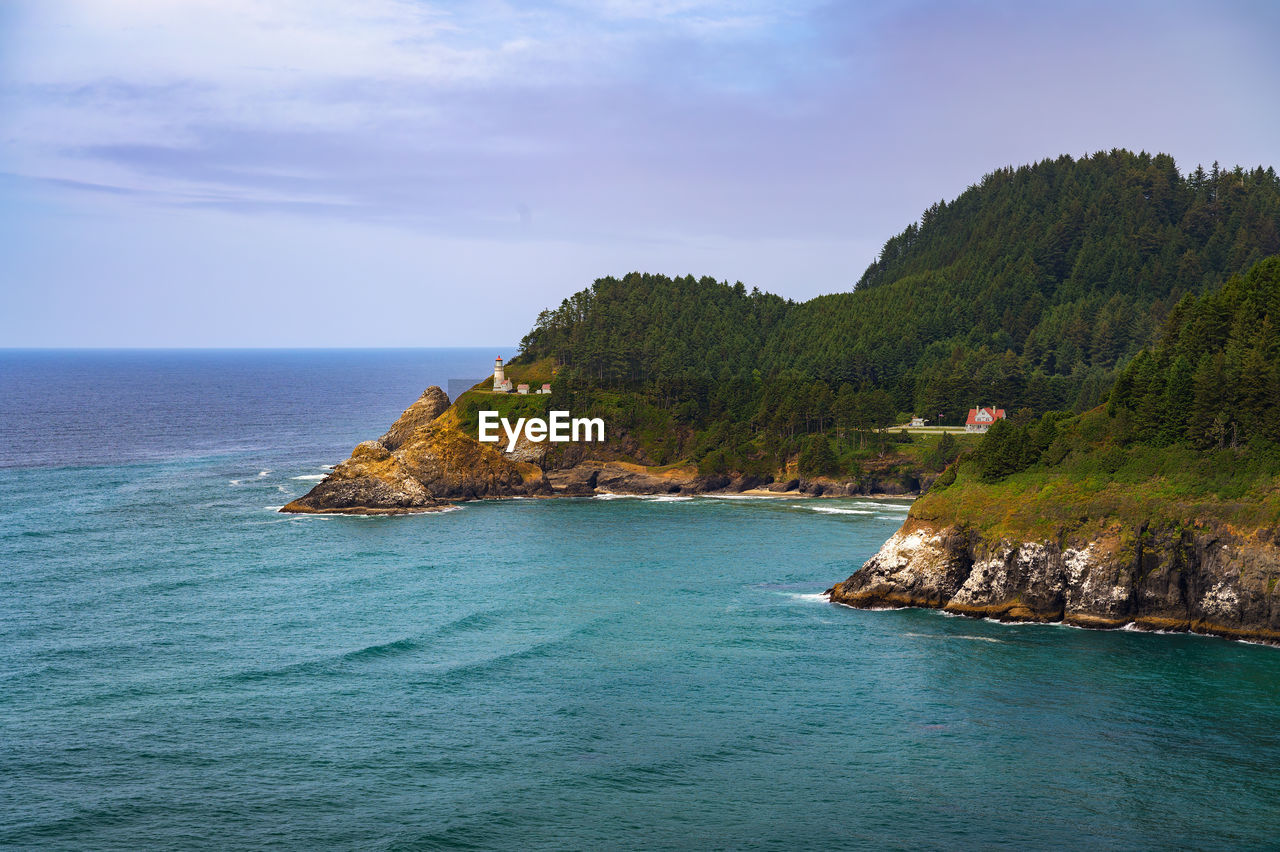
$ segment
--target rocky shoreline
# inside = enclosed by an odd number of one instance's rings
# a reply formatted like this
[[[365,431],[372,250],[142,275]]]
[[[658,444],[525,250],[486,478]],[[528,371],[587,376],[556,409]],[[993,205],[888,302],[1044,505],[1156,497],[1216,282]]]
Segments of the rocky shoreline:
[[[1088,536],[1063,533],[1045,540],[994,539],[960,524],[944,524],[913,516],[852,576],[828,590],[831,602],[859,608],[926,607],[961,615],[1010,621],[1059,622],[1090,628],[1193,632],[1280,645],[1280,529],[1242,532],[1223,525],[1094,529]],[[626,461],[577,459],[571,466],[544,470],[526,445],[509,455],[460,431],[443,390],[430,387],[379,439],[362,443],[307,494],[281,508],[286,513],[378,515],[440,511],[462,501],[519,497],[590,497],[602,494],[631,495],[882,496],[911,496],[929,487],[928,477],[908,488],[900,478],[881,483],[873,477],[851,482],[792,477],[784,481],[752,476],[701,475],[688,467],[652,468]]]
[[[1063,540],[1028,541],[990,540],[965,527],[939,524],[913,517],[856,573],[828,590],[831,602],[864,609],[908,607],[933,608],[960,615],[1016,622],[1059,622],[1085,628],[1191,632],[1280,645],[1280,530],[1259,530],[1248,535],[1226,527],[1143,527],[1132,531],[1117,526],[1084,541]]]
[[[767,477],[702,475],[689,468],[655,469],[623,461],[580,460],[563,469],[545,469],[535,462],[544,460],[526,444],[508,455],[491,444],[482,444],[457,428],[447,395],[439,387],[431,387],[381,437],[358,445],[351,455],[304,496],[281,507],[280,512],[307,514],[405,514],[438,511],[462,501],[516,497],[585,497],[599,494],[648,495],[746,494],[808,496],[905,496],[919,493],[921,480],[914,480],[914,490],[897,479],[882,481],[874,477],[851,482],[793,477],[779,482]]]

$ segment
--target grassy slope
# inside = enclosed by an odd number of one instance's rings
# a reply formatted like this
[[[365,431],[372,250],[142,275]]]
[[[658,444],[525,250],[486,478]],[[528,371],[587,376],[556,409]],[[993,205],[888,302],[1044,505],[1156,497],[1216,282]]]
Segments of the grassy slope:
[[[500,418],[505,418],[514,424],[517,418],[546,417],[550,395],[531,393],[527,395],[511,393],[496,394],[492,392],[493,379],[490,375],[454,400],[452,405],[442,416],[442,420],[473,438],[477,436],[478,412],[482,410],[497,411]],[[526,382],[532,390],[536,390],[552,379],[552,359],[544,358],[529,364],[507,364],[505,373],[515,386]]]
[[[1186,447],[1117,446],[1107,438],[1107,416],[1100,408],[1079,417],[1068,434],[1072,447],[1060,464],[1051,467],[1037,466],[994,483],[980,482],[974,463],[963,458],[957,463],[955,482],[925,494],[911,509],[916,518],[971,526],[990,538],[1054,539],[1064,535],[1084,536],[1106,524],[1136,528],[1146,523],[1169,526],[1189,526],[1218,521],[1244,532],[1280,526],[1280,458],[1271,453],[1244,448],[1202,452]]]

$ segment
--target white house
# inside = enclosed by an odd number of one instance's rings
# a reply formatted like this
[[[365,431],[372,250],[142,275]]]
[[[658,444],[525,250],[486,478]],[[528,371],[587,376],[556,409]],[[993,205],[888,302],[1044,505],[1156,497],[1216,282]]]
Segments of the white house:
[[[993,407],[978,407],[969,410],[965,425],[965,432],[985,433],[995,421],[1005,419],[1006,415],[1005,410]]]

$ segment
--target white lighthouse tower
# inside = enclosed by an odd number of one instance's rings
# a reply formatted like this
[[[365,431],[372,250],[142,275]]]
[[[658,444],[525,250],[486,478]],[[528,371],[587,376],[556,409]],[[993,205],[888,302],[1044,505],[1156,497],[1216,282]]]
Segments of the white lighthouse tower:
[[[501,357],[497,357],[495,361],[493,383],[493,388],[494,392],[504,392],[508,393],[512,391],[512,384],[510,380],[505,377],[503,361]]]

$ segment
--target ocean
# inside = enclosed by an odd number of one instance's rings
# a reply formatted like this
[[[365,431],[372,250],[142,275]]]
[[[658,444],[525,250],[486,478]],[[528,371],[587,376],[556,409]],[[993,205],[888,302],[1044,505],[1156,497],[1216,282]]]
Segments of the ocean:
[[[274,510],[305,491],[359,441],[378,436],[428,385],[485,376],[498,349],[372,351],[0,352],[0,847],[50,849],[389,849],[1280,848],[1280,649],[1209,638],[990,623],[913,610],[866,612],[826,604],[820,593],[867,559],[906,517],[907,500],[594,498],[473,503],[445,513],[398,517],[292,517]]]

